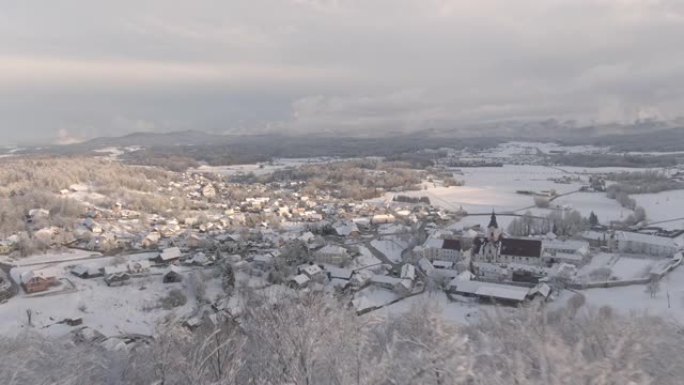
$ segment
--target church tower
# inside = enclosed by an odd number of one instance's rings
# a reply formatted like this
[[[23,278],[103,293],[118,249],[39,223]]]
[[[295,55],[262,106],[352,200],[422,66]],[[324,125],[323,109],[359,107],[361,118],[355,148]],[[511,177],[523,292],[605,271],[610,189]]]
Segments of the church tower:
[[[501,230],[499,229],[497,219],[493,210],[491,217],[487,230],[487,238],[485,243],[481,249],[481,253],[484,260],[488,262],[497,262],[500,254],[500,244]]]
[[[498,242],[501,235],[501,230],[499,229],[497,219],[494,211],[492,211],[492,213],[489,224],[487,230],[487,235],[488,241],[493,243]]]

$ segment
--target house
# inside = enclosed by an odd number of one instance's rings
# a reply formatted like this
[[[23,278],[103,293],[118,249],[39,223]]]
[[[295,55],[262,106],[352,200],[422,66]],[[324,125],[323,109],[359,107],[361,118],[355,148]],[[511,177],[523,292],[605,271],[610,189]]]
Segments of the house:
[[[126,265],[113,265],[111,266],[106,266],[104,269],[105,282],[109,287],[117,283],[121,285],[126,281],[130,279],[130,274],[128,273],[128,269]]]
[[[422,255],[426,257],[430,260],[434,260],[438,259],[452,261],[456,261],[461,258],[461,244],[459,240],[453,239],[444,239],[428,238],[422,247]]]
[[[349,281],[354,274],[354,270],[346,268],[341,268],[331,265],[325,265],[325,272],[329,279],[339,279]]]
[[[27,294],[45,291],[49,289],[49,288],[58,284],[57,275],[58,275],[56,270],[48,268],[29,271],[27,271],[21,274],[20,278],[22,286]]]
[[[578,254],[587,255],[589,252],[589,242],[580,240],[567,240],[551,239],[547,239],[542,242],[544,253],[551,255],[562,254]]]
[[[403,279],[407,279],[413,282],[416,278],[416,270],[414,266],[409,264],[404,264],[401,268],[400,277]]]
[[[348,252],[344,247],[336,245],[327,245],[322,248],[318,250],[313,254],[317,262],[322,263],[328,263],[337,265],[341,265],[349,262],[351,258]]]
[[[615,232],[614,238],[618,250],[623,253],[638,254],[644,254],[652,256],[670,257],[674,255],[678,249],[677,245],[673,239],[647,234],[624,231]]]
[[[149,260],[142,260],[138,261],[131,261],[127,263],[127,268],[129,273],[132,274],[143,274],[149,272],[151,265]]]
[[[163,276],[162,281],[164,283],[175,283],[182,282],[183,277],[178,267],[174,265],[170,265],[167,270]]]
[[[177,247],[172,247],[164,249],[157,258],[157,261],[162,262],[172,262],[179,259],[182,255],[181,250]]]
[[[298,274],[290,279],[288,283],[290,287],[297,289],[300,289],[304,288],[308,285],[311,280],[307,275],[303,274]]]
[[[97,267],[80,264],[75,266],[71,268],[71,273],[74,275],[84,279],[92,278],[102,276],[103,274],[102,270]]]
[[[372,225],[391,223],[395,222],[396,218],[391,214],[378,214],[372,216],[370,221]]]
[[[193,265],[203,266],[207,266],[211,265],[214,261],[211,257],[206,255],[205,253],[200,251],[194,254],[193,257],[185,261],[185,263]]]
[[[542,243],[543,250],[542,261],[550,265],[554,263],[568,263],[576,265],[582,265],[589,254],[589,242],[581,240],[566,240],[566,241],[554,239],[552,240],[544,240]]]
[[[427,276],[431,276],[435,268],[433,265],[427,258],[423,257],[417,263],[420,270]]]
[[[268,270],[273,263],[273,256],[268,254],[262,254],[258,255],[255,255],[252,260],[252,266],[260,270],[264,271]]]
[[[320,282],[325,276],[323,269],[319,265],[313,264],[309,264],[304,266],[299,269],[302,274],[306,275],[309,279]]]
[[[144,248],[156,248],[160,240],[161,236],[162,235],[158,232],[155,231],[148,233],[142,241],[140,245]]]
[[[410,279],[401,279],[393,288],[394,291],[400,295],[404,296],[410,294],[411,294],[413,287],[414,281]]]

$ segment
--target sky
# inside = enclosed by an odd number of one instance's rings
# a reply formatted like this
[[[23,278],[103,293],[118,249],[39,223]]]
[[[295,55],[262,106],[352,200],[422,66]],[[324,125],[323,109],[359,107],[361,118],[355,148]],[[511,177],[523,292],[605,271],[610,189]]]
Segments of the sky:
[[[462,130],[465,134],[477,122],[556,118],[584,122],[628,122],[643,118],[670,119],[679,117],[684,103],[684,0],[260,0],[184,1],[0,0],[0,144],[48,141],[66,143],[99,136],[116,136],[136,132],[196,130],[218,133],[355,133],[402,132],[431,128]]]

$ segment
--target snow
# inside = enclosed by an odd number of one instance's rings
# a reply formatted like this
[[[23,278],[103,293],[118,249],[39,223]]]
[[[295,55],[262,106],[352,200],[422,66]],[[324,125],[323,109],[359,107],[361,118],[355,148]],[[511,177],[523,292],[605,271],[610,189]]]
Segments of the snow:
[[[610,306],[622,314],[628,314],[634,312],[660,316],[680,322],[684,322],[684,269],[679,267],[663,278],[660,282],[660,289],[653,299],[646,289],[646,285],[635,285],[605,289],[594,289],[584,290],[579,293],[585,296],[587,305],[595,307]],[[565,290],[553,306],[562,306],[575,294]],[[670,299],[668,308],[668,292]]]
[[[494,306],[480,304],[475,301],[467,300],[453,302],[448,299],[446,293],[439,291],[427,291],[418,295],[409,297],[383,308],[371,313],[375,316],[382,315],[389,317],[406,313],[422,305],[428,304],[438,308],[445,320],[458,324],[464,325],[477,320],[484,311],[490,310],[494,310]],[[509,310],[505,308],[503,311]]]
[[[631,279],[644,278],[648,277],[652,267],[659,261],[655,259],[645,259],[625,257],[623,256],[612,266],[613,275],[619,279]]]
[[[15,281],[25,272],[34,270],[47,268],[57,271],[62,284],[52,290],[48,294],[44,292],[26,295],[22,291],[0,306],[0,335],[17,335],[26,325],[26,311],[30,309],[35,330],[47,336],[61,336],[73,330],[70,326],[53,324],[66,318],[83,318],[83,324],[97,330],[107,336],[134,333],[152,336],[158,323],[167,317],[177,318],[189,316],[195,305],[192,289],[189,284],[163,284],[161,276],[164,268],[152,268],[149,274],[132,277],[129,282],[121,286],[107,287],[102,278],[82,279],[70,274],[71,267],[80,263],[92,268],[109,266],[123,261],[146,261],[158,253],[143,253],[110,257],[103,257],[99,255],[90,259],[91,253],[78,250],[71,251],[47,254],[20,260],[17,266],[11,269],[10,274]],[[185,291],[188,301],[186,305],[170,310],[162,309],[159,305],[160,299],[166,296],[174,287]],[[203,280],[207,285],[207,297],[212,298],[221,291],[220,279],[207,278]],[[184,272],[196,271],[198,268],[184,268]]]
[[[408,242],[403,241],[396,237],[392,237],[388,239],[375,240],[371,241],[371,246],[378,250],[378,251],[384,255],[391,261],[395,263],[398,263],[402,261],[402,251],[408,247]]]
[[[589,276],[592,271],[601,268],[607,268],[611,269],[611,275],[614,279],[621,280],[628,280],[648,277],[651,269],[665,259],[649,258],[639,258],[608,253],[599,253],[592,258],[590,262],[579,270],[578,276],[585,277],[587,281],[591,282],[592,280]]]
[[[67,293],[44,296],[24,297],[20,295],[11,299],[3,305],[0,314],[0,335],[17,335],[26,325],[26,310],[31,309],[34,329],[48,336],[60,336],[72,329],[62,325],[49,326],[56,322],[68,318],[82,318],[85,325],[91,327],[108,336],[131,333],[150,335],[154,333],[158,321],[168,315],[177,317],[190,314],[194,305],[193,299],[188,295],[188,304],[172,310],[165,310],[159,307],[159,300],[178,285],[163,284],[159,275],[150,275],[139,278],[134,278],[124,286],[107,287],[101,278],[84,280],[76,278],[70,278],[78,290]],[[218,281],[209,284],[220,285]]]
[[[681,209],[681,202],[684,202],[684,190],[674,190],[651,194],[636,194],[631,196],[636,200],[637,204],[645,209],[649,222],[654,222],[665,221],[675,219],[679,219],[678,221],[668,222],[655,225],[667,229],[681,229],[684,222],[684,210]]]
[[[355,258],[353,263],[355,268],[360,268],[374,265],[378,265],[383,263],[373,255],[369,249],[364,246],[360,246],[358,247],[360,254],[357,258]]]
[[[460,168],[464,175],[454,175],[457,179],[466,181],[464,186],[441,187],[426,183],[426,190],[401,192],[401,194],[413,196],[428,196],[434,206],[456,211],[461,207],[470,213],[488,213],[494,210],[498,212],[516,212],[535,205],[532,196],[515,193],[519,190],[528,190],[538,192],[549,190],[554,190],[560,194],[576,191],[581,187],[582,182],[575,182],[568,184],[555,183],[551,178],[558,178],[569,175],[564,171],[551,167],[531,165],[505,165],[501,167],[486,167]]]
[[[615,220],[623,220],[633,212],[631,210],[621,207],[619,203],[615,200],[607,198],[605,193],[598,192],[594,193],[586,192],[579,192],[558,198],[552,202],[553,207],[558,206],[579,211],[583,216],[588,217],[592,211],[596,214],[600,222],[605,223]]]
[[[21,266],[28,266],[42,264],[93,259],[103,256],[99,253],[85,250],[75,249],[68,249],[64,251],[50,251],[45,254],[31,256],[15,260],[6,256],[0,257],[0,262],[7,263],[18,267]]]

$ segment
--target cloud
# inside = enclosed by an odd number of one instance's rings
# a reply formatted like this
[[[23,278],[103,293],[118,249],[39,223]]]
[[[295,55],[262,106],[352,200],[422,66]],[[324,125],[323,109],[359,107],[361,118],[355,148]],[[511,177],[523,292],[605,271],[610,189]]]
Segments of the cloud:
[[[435,127],[460,127],[483,121],[554,118],[587,121],[629,121],[648,115],[670,120],[680,115],[684,104],[684,52],[677,50],[684,32],[684,2],[673,0],[477,0],[312,0],[200,1],[153,0],[144,3],[128,0],[98,4],[85,0],[70,0],[39,5],[11,0],[0,11],[0,98],[0,131],[12,140],[55,136],[60,127],[89,136],[126,133],[139,128],[135,121],[152,122],[153,130],[201,129],[219,132],[276,130],[375,133],[383,130],[406,131]],[[118,118],[129,117],[123,125]]]
[[[83,141],[84,139],[81,137],[73,134],[68,131],[69,130],[63,129],[59,129],[57,132],[56,144],[64,145],[78,143]]]

